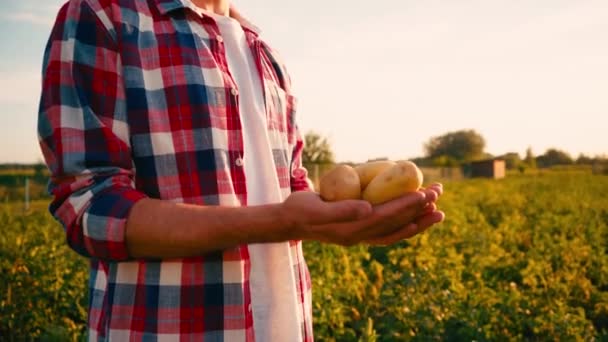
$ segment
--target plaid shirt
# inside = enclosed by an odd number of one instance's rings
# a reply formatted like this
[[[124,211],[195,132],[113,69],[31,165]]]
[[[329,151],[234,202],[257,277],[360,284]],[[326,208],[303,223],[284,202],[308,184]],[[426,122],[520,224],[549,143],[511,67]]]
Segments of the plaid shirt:
[[[238,108],[239,94],[228,69],[224,46],[213,18],[200,16],[180,0],[71,0],[60,10],[45,53],[38,129],[41,148],[52,174],[49,188],[54,197],[49,210],[65,227],[68,244],[77,252],[91,259],[88,329],[90,340],[229,341],[254,341],[249,281],[250,263],[247,245],[198,257],[173,260],[135,260],[129,256],[124,239],[126,219],[133,204],[146,197],[200,205],[246,206],[247,194],[243,163],[244,152],[242,128]],[[267,116],[267,126],[276,166],[276,176],[284,194],[308,189],[307,174],[301,163],[303,143],[295,123],[295,100],[291,93],[289,76],[276,52],[260,39],[255,28],[241,19],[262,80]],[[301,326],[305,341],[312,341],[310,278],[302,253],[301,242],[293,241],[291,247],[301,315]]]

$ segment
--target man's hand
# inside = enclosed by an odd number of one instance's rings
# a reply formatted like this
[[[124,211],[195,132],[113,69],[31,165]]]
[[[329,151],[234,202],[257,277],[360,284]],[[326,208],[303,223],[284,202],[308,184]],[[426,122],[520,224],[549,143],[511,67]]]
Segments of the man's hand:
[[[350,200],[334,202],[324,202],[317,193],[307,192],[295,192],[283,204],[283,210],[285,221],[295,239],[314,240],[348,246],[360,243],[366,243],[380,245],[388,245],[411,237],[444,220],[444,214],[437,210],[435,203],[443,191],[441,184],[434,184],[428,188],[414,192],[380,205],[372,207],[368,202],[360,200]]]
[[[290,240],[314,240],[343,245],[362,243],[388,245],[413,236],[443,219],[443,213],[437,210],[435,202],[442,192],[441,185],[437,184],[420,191],[374,207],[365,201],[324,202],[315,192],[294,192],[284,203],[259,206],[239,207],[205,206],[175,203],[148,198],[141,200],[134,205],[128,217],[125,236],[130,257],[141,259],[149,258],[158,259],[184,258],[232,248],[243,244],[280,242]]]

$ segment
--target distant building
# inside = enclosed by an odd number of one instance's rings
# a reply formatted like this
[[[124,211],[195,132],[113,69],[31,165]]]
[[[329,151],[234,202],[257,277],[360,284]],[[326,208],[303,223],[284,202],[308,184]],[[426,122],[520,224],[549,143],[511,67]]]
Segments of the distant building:
[[[506,165],[505,160],[501,159],[491,159],[487,160],[476,161],[471,163],[469,173],[470,177],[483,177],[487,178],[500,179],[505,177],[505,173]]]

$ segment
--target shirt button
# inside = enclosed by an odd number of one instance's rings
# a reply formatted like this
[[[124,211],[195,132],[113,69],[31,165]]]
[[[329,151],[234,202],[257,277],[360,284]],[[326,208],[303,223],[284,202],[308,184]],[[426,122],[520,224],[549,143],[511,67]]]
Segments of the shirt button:
[[[238,157],[235,161],[235,164],[240,167],[243,166],[243,159],[239,157],[239,159]]]
[[[235,88],[231,88],[231,93],[233,96],[237,96],[238,94],[238,90]]]
[[[217,37],[216,35],[216,40],[220,43],[224,42],[223,41],[223,37],[219,35]]]

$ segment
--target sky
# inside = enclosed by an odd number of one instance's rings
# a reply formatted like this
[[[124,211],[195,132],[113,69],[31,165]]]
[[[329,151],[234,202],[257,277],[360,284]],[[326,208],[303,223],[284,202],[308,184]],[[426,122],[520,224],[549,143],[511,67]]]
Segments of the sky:
[[[431,137],[462,129],[474,129],[486,139],[486,152],[497,155],[509,152],[524,153],[529,146],[537,155],[552,147],[562,149],[575,156],[581,153],[595,155],[608,154],[608,0],[416,0],[378,0],[372,1],[334,0],[233,0],[241,12],[262,29],[262,37],[280,52],[290,72],[298,102],[298,122],[304,132],[314,130],[329,138],[338,161],[361,161],[381,157],[403,159],[424,155],[423,146]],[[51,0],[4,0],[0,20],[0,110],[0,162],[34,162],[43,160],[37,144],[36,125],[43,49],[56,13],[63,1]]]

